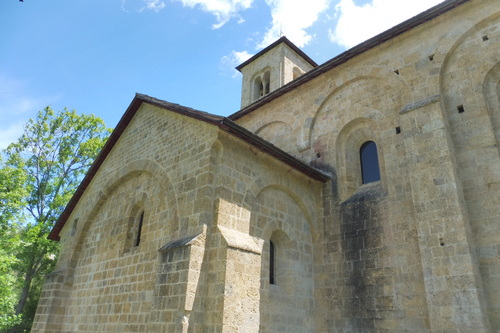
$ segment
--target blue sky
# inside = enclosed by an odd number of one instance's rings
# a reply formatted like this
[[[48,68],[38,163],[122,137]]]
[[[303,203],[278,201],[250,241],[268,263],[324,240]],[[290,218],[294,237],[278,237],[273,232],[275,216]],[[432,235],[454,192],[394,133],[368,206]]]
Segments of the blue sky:
[[[58,111],[65,107],[103,118],[109,127],[115,126],[137,92],[204,111],[225,116],[238,111],[240,105],[241,75],[233,68],[278,38],[281,32],[319,64],[324,62],[368,38],[440,2],[440,0],[90,0],[0,0],[0,150],[20,137],[25,123],[48,104]]]

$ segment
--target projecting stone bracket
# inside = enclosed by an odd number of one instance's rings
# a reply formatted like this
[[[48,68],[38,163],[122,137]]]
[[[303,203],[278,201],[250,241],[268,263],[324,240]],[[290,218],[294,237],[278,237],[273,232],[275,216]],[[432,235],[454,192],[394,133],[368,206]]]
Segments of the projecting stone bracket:
[[[182,315],[179,320],[182,325],[186,326],[186,318],[189,318],[189,312],[192,311],[197,294],[203,261],[205,248],[206,232],[206,225],[203,225],[201,232],[174,240],[165,244],[158,250],[160,253],[160,260],[157,281],[154,292],[155,304],[164,304],[162,299],[166,298],[171,302],[177,302],[179,306],[174,309],[167,309],[159,307],[153,310],[157,318],[164,311],[170,311],[173,316],[177,316],[180,309]]]
[[[237,249],[261,255],[262,252],[261,247],[258,246],[250,235],[234,230],[232,230],[222,226],[218,226],[220,232],[227,243],[228,247]]]
[[[177,248],[190,245],[193,245],[201,241],[201,238],[205,239],[205,232],[202,232],[202,233],[181,238],[167,243],[161,247],[158,251],[160,252],[164,252]]]
[[[436,95],[431,96],[420,100],[415,102],[409,103],[403,106],[399,112],[400,114],[404,114],[417,109],[425,106],[439,101],[440,94],[436,94]]]

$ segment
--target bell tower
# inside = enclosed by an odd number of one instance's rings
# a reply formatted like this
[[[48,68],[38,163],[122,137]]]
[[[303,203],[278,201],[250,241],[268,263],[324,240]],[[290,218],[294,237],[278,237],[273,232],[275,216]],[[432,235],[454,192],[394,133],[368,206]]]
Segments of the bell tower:
[[[243,63],[235,68],[243,74],[241,105],[242,109],[273,91],[278,89],[305,73],[318,66],[317,64],[287,38],[283,36],[273,43]]]

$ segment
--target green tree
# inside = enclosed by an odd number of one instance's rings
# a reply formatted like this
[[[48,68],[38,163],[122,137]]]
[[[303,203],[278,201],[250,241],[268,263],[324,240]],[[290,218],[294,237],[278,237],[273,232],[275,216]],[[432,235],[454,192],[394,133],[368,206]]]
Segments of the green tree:
[[[26,179],[26,175],[23,169],[18,169],[5,166],[0,155],[0,332],[14,325],[19,324],[21,320],[21,316],[15,314],[16,292],[16,277],[12,274],[14,265],[18,262],[13,250],[19,245],[19,238],[16,232],[17,227],[14,223],[15,220],[22,220],[22,205],[26,192],[23,186]]]
[[[23,324],[17,330],[30,327],[35,313],[44,276],[54,269],[55,257],[58,251],[58,243],[48,240],[47,236],[85,174],[97,156],[108,137],[110,132],[101,119],[93,115],[79,115],[73,110],[65,109],[57,113],[48,106],[35,117],[27,123],[24,133],[17,142],[11,144],[4,152],[6,159],[6,166],[18,171],[23,170],[25,179],[23,183],[24,193],[23,201],[26,221],[17,221],[18,230],[10,235],[20,239],[13,250],[17,259],[11,264],[18,277],[18,295],[14,313],[23,316]],[[11,221],[9,225],[16,225]]]

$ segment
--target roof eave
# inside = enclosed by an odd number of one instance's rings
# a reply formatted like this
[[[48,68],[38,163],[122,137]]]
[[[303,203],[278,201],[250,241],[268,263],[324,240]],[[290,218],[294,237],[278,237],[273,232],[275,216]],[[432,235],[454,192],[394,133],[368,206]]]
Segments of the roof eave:
[[[230,118],[224,118],[219,127],[231,134],[242,139],[246,142],[281,161],[304,174],[311,178],[325,183],[332,176],[312,167],[301,161],[279,148],[229,119]]]
[[[59,241],[60,239],[59,233],[86,189],[102,164],[107,156],[114,146],[142,103],[141,99],[136,95],[106,142],[101,151],[78,187],[55,224],[48,236],[48,239]]]
[[[250,63],[254,61],[261,56],[277,46],[282,43],[284,43],[305,60],[314,68],[319,65],[313,60],[304,52],[294,44],[287,38],[283,36],[265,48],[260,51],[256,54],[241,64],[236,67],[237,70],[241,72],[242,69]]]
[[[236,120],[253,111],[282,95],[332,69],[363,53],[384,43],[424,23],[433,19],[458,6],[471,0],[447,0],[389,29],[384,32],[369,39],[351,48],[301,76],[295,80],[270,93],[264,97],[258,100],[244,108],[228,116],[229,119]]]
[[[49,239],[59,241],[60,239],[60,232],[97,172],[133,118],[143,102],[214,125],[231,134],[242,139],[262,151],[289,165],[293,168],[316,180],[324,182],[331,177],[330,176],[303,163],[287,153],[235,123],[230,119],[164,101],[142,94],[136,94],[134,98],[111,135],[68,203],[54,226],[48,236]]]

